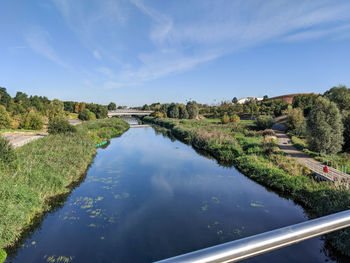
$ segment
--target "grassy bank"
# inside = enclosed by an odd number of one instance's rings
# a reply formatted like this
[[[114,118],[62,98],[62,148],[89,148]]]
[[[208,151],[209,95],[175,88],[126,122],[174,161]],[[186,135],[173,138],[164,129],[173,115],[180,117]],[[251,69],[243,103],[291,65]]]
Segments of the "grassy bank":
[[[32,142],[17,149],[16,168],[5,166],[0,171],[0,248],[12,246],[20,238],[22,233],[31,226],[34,218],[51,209],[54,197],[65,195],[71,191],[73,184],[81,179],[89,165],[92,161],[96,152],[96,142],[111,138],[120,135],[128,129],[129,125],[125,122],[119,119],[111,119],[109,120],[99,120],[85,123],[78,128],[76,133],[53,135]]]
[[[313,179],[310,171],[291,158],[282,153],[276,146],[274,139],[271,135],[271,131],[253,131],[247,128],[247,124],[225,124],[211,123],[207,121],[185,120],[165,119],[150,117],[145,117],[143,120],[169,129],[174,136],[198,149],[207,153],[214,157],[219,161],[227,165],[233,165],[248,177],[272,189],[286,197],[292,199],[303,206],[311,217],[317,217],[344,210],[349,209],[350,201],[350,191],[330,183],[322,182],[318,182]],[[344,255],[350,256],[350,230],[348,229],[327,235],[327,243],[339,252]]]

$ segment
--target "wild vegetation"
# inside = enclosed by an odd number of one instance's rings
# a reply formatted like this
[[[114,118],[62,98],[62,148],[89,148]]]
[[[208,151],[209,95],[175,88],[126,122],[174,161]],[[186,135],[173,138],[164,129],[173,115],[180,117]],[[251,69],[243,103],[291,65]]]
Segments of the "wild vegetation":
[[[22,232],[29,228],[35,218],[52,208],[54,198],[58,196],[65,195],[71,191],[71,187],[73,183],[79,181],[94,157],[96,150],[96,143],[119,135],[126,131],[129,127],[127,123],[117,118],[103,120],[95,120],[90,122],[86,122],[78,128],[76,132],[66,131],[63,133],[54,132],[50,135],[30,143],[14,150],[8,143],[6,139],[0,137],[0,149],[1,153],[0,166],[0,211],[7,211],[0,213],[0,248],[4,248],[12,245],[20,238]],[[60,120],[58,116],[53,116],[52,120]]]

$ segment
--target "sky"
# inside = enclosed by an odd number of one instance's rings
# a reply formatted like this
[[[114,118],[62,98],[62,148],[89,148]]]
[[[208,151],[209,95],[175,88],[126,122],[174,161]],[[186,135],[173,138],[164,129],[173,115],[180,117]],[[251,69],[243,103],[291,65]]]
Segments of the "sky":
[[[53,99],[92,102],[106,104],[112,101],[119,105],[135,106],[157,102],[185,102],[189,100],[211,104],[242,97],[267,95],[271,97],[290,93],[309,92],[322,93],[334,86],[341,84],[350,86],[350,0],[268,0],[64,0],[1,0],[0,5],[0,87],[5,87],[13,97],[18,90],[33,95],[41,95]]]

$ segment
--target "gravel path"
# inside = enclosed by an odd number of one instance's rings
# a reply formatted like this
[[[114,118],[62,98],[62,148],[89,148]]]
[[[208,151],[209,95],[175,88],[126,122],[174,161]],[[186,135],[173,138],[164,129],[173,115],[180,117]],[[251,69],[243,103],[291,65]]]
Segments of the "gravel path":
[[[10,142],[15,148],[20,147],[30,142],[43,137],[48,135],[46,134],[28,133],[27,132],[19,133],[15,132],[17,133],[5,133],[4,132],[3,137],[8,138]]]

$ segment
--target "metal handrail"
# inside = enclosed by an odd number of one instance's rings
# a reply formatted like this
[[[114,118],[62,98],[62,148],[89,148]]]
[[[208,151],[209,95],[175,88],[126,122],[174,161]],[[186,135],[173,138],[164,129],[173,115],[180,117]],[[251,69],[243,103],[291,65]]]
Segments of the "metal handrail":
[[[238,261],[289,245],[311,238],[318,236],[337,230],[345,228],[350,226],[350,210],[345,211],[322,217],[286,227],[253,236],[230,242],[204,249],[182,255],[156,262],[159,263],[183,263],[187,262],[196,263],[220,263],[234,262]]]

